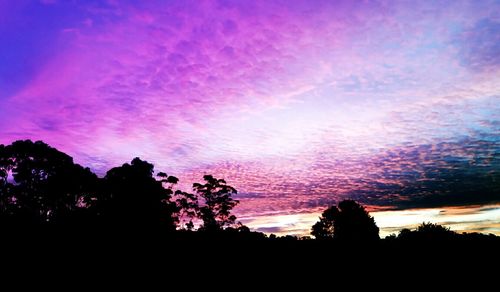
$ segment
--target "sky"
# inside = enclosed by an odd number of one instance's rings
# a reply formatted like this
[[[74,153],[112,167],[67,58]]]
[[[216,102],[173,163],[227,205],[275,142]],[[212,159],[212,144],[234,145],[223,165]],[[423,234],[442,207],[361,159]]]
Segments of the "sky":
[[[237,198],[242,202],[234,211],[243,222],[255,230],[271,233],[306,235],[323,209],[344,199],[355,199],[368,208],[385,234],[426,221],[443,223],[455,230],[500,233],[500,1],[333,1],[308,0],[232,1],[156,1],[0,0],[0,144],[8,144],[19,139],[41,140],[74,157],[76,162],[89,167],[100,175],[138,156],[155,164],[157,170],[180,177],[180,187],[187,189],[206,174],[224,178],[239,191]]]

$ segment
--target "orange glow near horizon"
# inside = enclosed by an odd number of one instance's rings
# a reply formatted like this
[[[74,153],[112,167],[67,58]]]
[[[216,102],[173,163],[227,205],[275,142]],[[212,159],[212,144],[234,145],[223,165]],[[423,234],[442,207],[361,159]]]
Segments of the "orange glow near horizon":
[[[491,233],[500,236],[500,204],[492,204],[494,205],[472,206],[460,206],[402,210],[376,211],[369,213],[374,217],[377,224],[380,229],[380,236],[383,238],[391,234],[396,234],[402,229],[406,228],[413,229],[423,222],[430,222],[444,225],[457,232],[470,232]],[[313,213],[291,214],[280,215],[260,216],[249,218],[241,218],[241,221],[246,224],[254,230],[260,231],[269,234],[273,233],[280,236],[290,234],[300,236],[309,236],[311,226],[319,219],[320,213],[315,212]]]

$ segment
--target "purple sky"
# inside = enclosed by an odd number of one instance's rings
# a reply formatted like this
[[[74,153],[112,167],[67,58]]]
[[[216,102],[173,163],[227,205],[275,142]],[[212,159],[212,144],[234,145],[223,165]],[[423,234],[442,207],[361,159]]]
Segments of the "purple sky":
[[[238,213],[251,227],[282,232],[308,233],[297,218],[284,225],[287,216],[317,217],[318,211],[343,198],[354,198],[373,208],[399,210],[461,206],[479,216],[475,223],[458,229],[474,229],[481,222],[481,231],[500,234],[500,28],[500,1],[143,1],[116,1],[0,0],[0,143],[8,144],[17,139],[42,140],[74,157],[77,162],[101,174],[137,156],[155,163],[157,169],[179,177],[184,189],[207,173],[223,177],[240,191]],[[403,213],[394,210],[394,221]],[[483,205],[493,206],[485,212]]]

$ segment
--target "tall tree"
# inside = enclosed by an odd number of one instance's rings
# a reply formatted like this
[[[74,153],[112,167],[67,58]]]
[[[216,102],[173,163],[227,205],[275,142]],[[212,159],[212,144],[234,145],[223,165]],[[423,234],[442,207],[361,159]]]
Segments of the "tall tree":
[[[356,202],[352,200],[344,200],[339,203],[338,206],[332,206],[325,210],[322,214],[319,221],[313,225],[311,234],[318,239],[334,239],[351,241],[375,240],[379,239],[379,229],[376,225],[374,220],[364,208]]]
[[[216,178],[211,175],[204,175],[205,184],[195,183],[193,185],[193,189],[197,195],[204,199],[204,205],[200,206],[198,211],[200,219],[203,221],[203,225],[199,228],[202,230],[209,231],[215,231],[224,229],[224,227],[234,225],[237,216],[232,215],[231,210],[240,202],[232,198],[233,195],[237,193],[236,189],[228,185],[225,180]]]
[[[71,221],[71,216],[76,214],[97,192],[98,177],[88,169],[74,163],[71,157],[40,141],[34,142],[27,140],[23,141],[16,141],[10,145],[0,147],[0,219],[3,223],[16,224],[64,224]]]

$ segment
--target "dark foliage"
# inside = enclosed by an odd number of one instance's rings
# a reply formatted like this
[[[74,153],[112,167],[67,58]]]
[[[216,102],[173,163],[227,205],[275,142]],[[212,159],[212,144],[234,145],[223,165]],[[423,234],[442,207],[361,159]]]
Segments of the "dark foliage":
[[[198,211],[199,217],[203,222],[203,225],[199,228],[204,231],[216,231],[221,230],[225,227],[234,225],[237,218],[233,215],[231,215],[231,210],[240,202],[232,198],[232,195],[237,193],[236,189],[230,186],[222,179],[218,179],[210,175],[204,175],[205,184],[195,183],[193,185],[193,189],[204,201],[204,205],[200,207]]]
[[[74,163],[71,157],[40,141],[35,142],[27,141],[17,141],[8,146],[0,145],[0,225],[13,228],[43,226],[48,227],[65,226],[80,229],[84,227],[96,230],[136,230],[157,229],[165,231],[173,231],[179,229],[194,230],[196,221],[203,221],[200,230],[207,231],[226,230],[233,233],[250,234],[248,227],[235,224],[236,217],[230,211],[239,202],[231,197],[238,192],[222,179],[217,179],[209,175],[204,176],[205,184],[193,184],[194,194],[173,189],[179,179],[164,172],[158,172],[155,179],[153,164],[138,158],[108,171],[104,178],[99,178],[88,169]]]
[[[344,200],[339,203],[338,206],[332,206],[325,210],[322,214],[319,221],[313,225],[311,234],[318,239],[332,239],[350,241],[371,241],[379,239],[379,229],[376,225],[374,220],[363,207],[356,202],[351,200]]]
[[[28,225],[26,226],[53,224],[68,224],[88,215],[86,207],[97,194],[98,186],[98,177],[88,169],[74,163],[72,158],[40,141],[36,142],[27,141],[17,141],[7,146],[0,145],[0,222],[4,225]]]
[[[458,235],[448,228],[441,225],[436,224],[428,222],[428,223],[424,222],[418,226],[416,230],[413,231],[405,228],[406,229],[401,230],[396,239],[402,240],[419,241],[437,241],[448,240],[452,239]]]
[[[102,182],[102,186],[101,193],[95,208],[98,215],[101,216],[104,223],[128,227],[149,228],[163,227],[167,230],[171,231],[175,230],[177,221],[175,204],[171,200],[172,192],[171,188],[165,188],[162,183],[173,184],[177,183],[178,179],[161,172],[158,175],[162,180],[156,180],[153,175],[154,171],[154,165],[135,157],[130,164],[126,163],[119,167],[116,167],[108,171]]]

